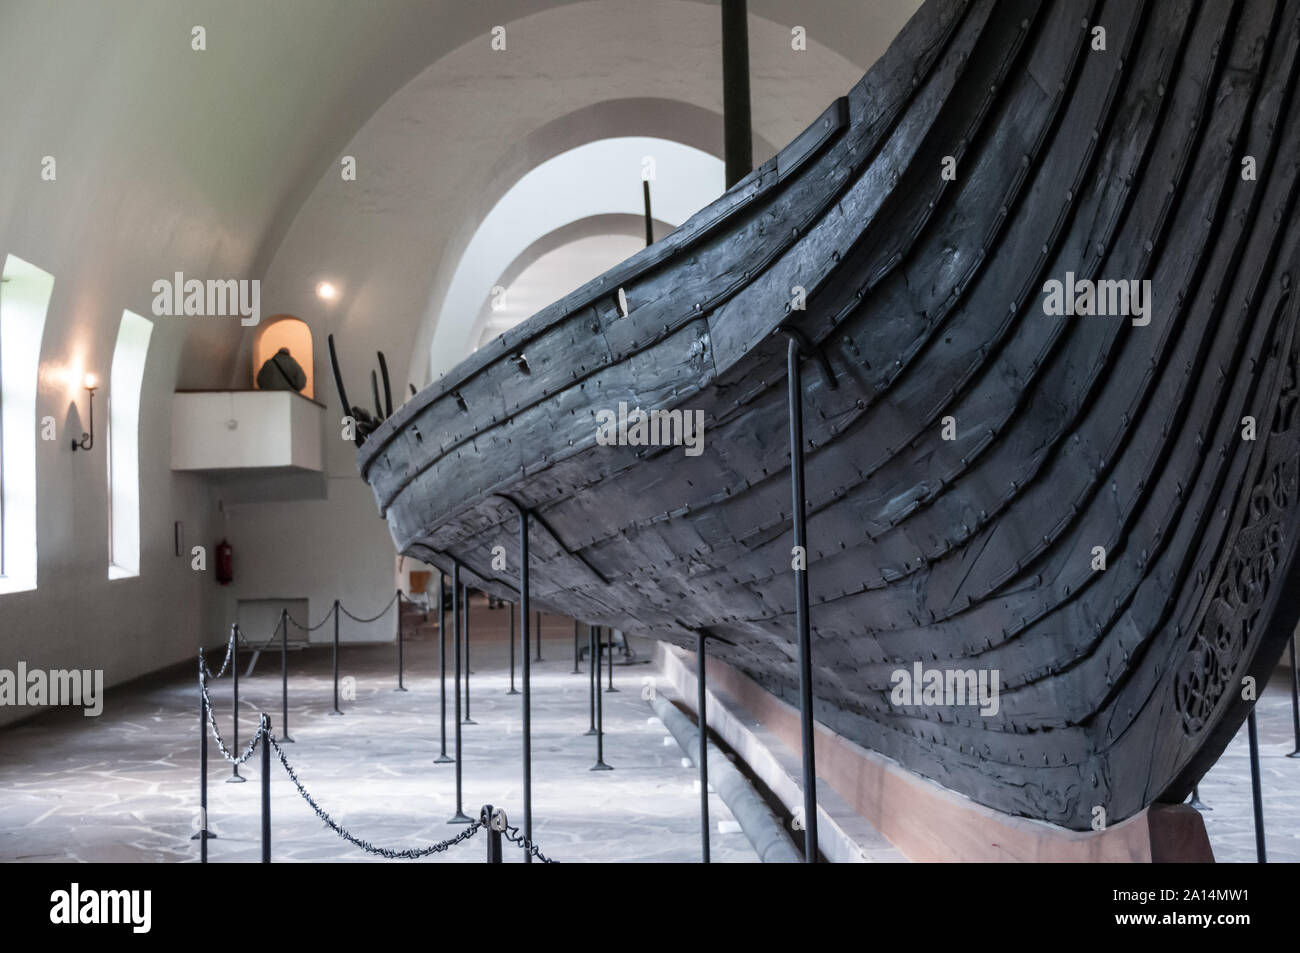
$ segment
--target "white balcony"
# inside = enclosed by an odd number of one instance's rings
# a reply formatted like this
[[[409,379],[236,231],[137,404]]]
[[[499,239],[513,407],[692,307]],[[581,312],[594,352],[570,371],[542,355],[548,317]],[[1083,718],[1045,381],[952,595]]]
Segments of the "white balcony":
[[[171,470],[240,471],[252,469],[322,471],[322,435],[324,406],[290,391],[255,390],[251,391],[181,391],[174,394],[172,419]]]

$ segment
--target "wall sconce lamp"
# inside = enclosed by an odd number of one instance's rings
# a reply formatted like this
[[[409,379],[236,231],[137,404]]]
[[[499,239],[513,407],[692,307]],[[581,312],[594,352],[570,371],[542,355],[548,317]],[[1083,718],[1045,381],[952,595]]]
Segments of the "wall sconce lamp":
[[[84,385],[89,394],[89,432],[83,432],[81,439],[71,438],[73,452],[79,449],[90,451],[94,446],[94,435],[93,400],[98,384],[96,375],[88,373],[84,379]]]

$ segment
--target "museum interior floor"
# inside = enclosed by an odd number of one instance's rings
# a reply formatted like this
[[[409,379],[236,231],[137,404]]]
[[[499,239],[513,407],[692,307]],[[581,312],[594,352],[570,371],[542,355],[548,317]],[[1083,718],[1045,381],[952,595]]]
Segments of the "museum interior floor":
[[[191,668],[143,679],[108,693],[102,715],[91,720],[76,710],[53,710],[0,731],[0,861],[195,861],[199,845],[189,837],[198,826],[198,705]],[[572,623],[546,616],[542,663],[533,662],[533,809],[535,841],[544,853],[561,861],[698,861],[700,848],[696,772],[641,695],[651,664],[614,665],[615,693],[604,693],[605,759],[615,770],[594,773],[595,739],[589,736],[588,674],[573,675]],[[327,645],[290,653],[289,758],[307,790],[342,826],[375,845],[397,848],[419,847],[454,835],[455,765],[432,763],[439,752],[437,641],[425,639],[405,643],[405,692],[397,692],[393,644],[344,644],[340,674],[355,681],[355,698],[343,701],[344,717],[332,717],[331,654]],[[463,805],[471,815],[485,802],[504,807],[513,825],[521,822],[519,698],[509,695],[505,613],[476,602],[472,629],[471,725],[463,726]],[[1270,862],[1300,861],[1300,760],[1285,757],[1293,749],[1289,681],[1278,674],[1258,704],[1264,805]],[[1254,861],[1255,853],[1245,728],[1199,787],[1211,842],[1218,861]],[[259,757],[239,769],[250,783],[226,783],[230,768],[209,745],[210,862],[254,861],[260,858]],[[324,828],[276,762],[272,764],[273,858],[278,861],[365,861],[373,858]],[[241,743],[251,737],[259,711],[267,711],[280,735],[280,655],[266,654],[240,686]],[[713,862],[753,862],[758,859],[724,803],[710,796]],[[427,862],[482,862],[486,846],[477,838]],[[230,677],[210,689],[223,735],[230,735]],[[447,747],[454,752],[454,725],[448,692]],[[522,861],[522,851],[506,844],[506,862]],[[641,644],[640,659],[652,658],[649,644]]]

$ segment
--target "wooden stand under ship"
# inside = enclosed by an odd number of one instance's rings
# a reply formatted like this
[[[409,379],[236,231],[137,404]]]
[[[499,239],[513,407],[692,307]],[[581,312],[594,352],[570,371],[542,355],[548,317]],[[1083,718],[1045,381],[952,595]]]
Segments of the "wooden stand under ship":
[[[791,144],[670,235],[487,345],[374,426],[357,454],[399,549],[512,601],[519,585],[517,504],[530,514],[531,599],[549,611],[690,646],[704,633],[714,655],[798,704],[785,327],[809,343],[801,384],[812,688],[816,718],[842,735],[990,808],[1079,830],[1129,817],[1156,801],[1182,801],[1238,729],[1295,626],[1300,452],[1297,317],[1300,2],[930,0],[860,83]],[[620,407],[704,412],[703,453],[688,457],[681,446],[607,446],[597,442],[598,414]],[[898,704],[891,696],[895,672],[924,668],[997,672],[1001,695],[994,715],[969,705]],[[1046,314],[1044,286],[1071,273],[1077,282],[1150,282],[1148,324],[1128,314]],[[494,546],[510,553],[506,571],[492,570]]]

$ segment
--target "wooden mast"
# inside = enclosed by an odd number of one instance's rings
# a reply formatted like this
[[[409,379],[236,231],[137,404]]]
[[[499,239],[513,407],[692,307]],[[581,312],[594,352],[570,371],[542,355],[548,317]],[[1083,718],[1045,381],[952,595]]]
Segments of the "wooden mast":
[[[724,107],[724,138],[726,185],[729,189],[751,171],[753,167],[747,19],[747,0],[722,0],[723,93]]]

